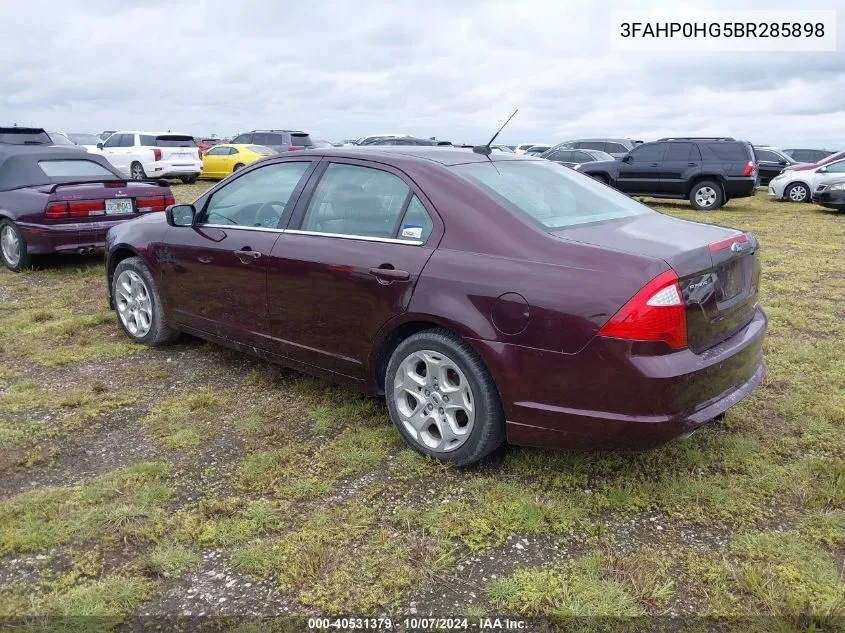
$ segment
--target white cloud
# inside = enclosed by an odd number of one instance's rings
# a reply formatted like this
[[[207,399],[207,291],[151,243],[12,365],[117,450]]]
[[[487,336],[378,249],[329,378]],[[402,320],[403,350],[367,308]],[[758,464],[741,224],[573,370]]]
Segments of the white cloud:
[[[646,140],[672,134],[724,134],[786,146],[845,147],[845,129],[840,124],[845,106],[845,28],[840,29],[838,53],[684,54],[614,53],[609,50],[610,9],[616,7],[632,8],[632,3],[547,0],[451,2],[447,0],[273,2],[217,0],[190,2],[148,0],[134,5],[103,0],[29,0],[25,3],[6,2],[0,10],[0,37],[4,43],[0,64],[0,120],[73,131],[129,128],[182,130],[196,134],[227,134],[262,127],[298,127],[329,140],[393,131],[471,142],[486,140],[517,105],[521,111],[499,138],[503,141],[538,140],[559,141],[578,136],[626,136]],[[791,7],[792,1],[746,1],[742,8],[752,8]],[[731,7],[731,2],[702,3],[708,7]],[[640,2],[643,10],[661,2]]]

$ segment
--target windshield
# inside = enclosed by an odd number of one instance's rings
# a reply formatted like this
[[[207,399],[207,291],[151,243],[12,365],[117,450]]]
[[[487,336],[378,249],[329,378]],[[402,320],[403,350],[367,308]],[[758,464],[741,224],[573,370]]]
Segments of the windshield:
[[[62,133],[56,132],[48,132],[54,145],[75,145],[75,143]]]
[[[612,161],[615,159],[611,155],[603,151],[597,150],[581,150],[590,155],[597,161]]]
[[[480,162],[455,166],[453,170],[476,184],[486,193],[505,206],[532,220],[548,230],[560,229],[595,222],[625,218],[654,212],[649,208],[614,190],[590,178],[553,162],[545,161],[506,161]]]
[[[96,145],[102,141],[97,135],[90,134],[68,133],[68,138],[75,143],[81,145]]]

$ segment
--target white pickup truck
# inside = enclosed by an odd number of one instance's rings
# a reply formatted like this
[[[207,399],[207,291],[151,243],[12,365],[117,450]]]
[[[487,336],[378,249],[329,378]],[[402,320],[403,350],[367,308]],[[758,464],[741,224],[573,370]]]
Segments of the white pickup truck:
[[[192,136],[183,134],[130,131],[120,131],[114,133],[98,146],[108,161],[122,173],[135,180],[141,180],[147,178],[178,178],[187,184],[195,182],[199,176],[202,166],[199,149]]]

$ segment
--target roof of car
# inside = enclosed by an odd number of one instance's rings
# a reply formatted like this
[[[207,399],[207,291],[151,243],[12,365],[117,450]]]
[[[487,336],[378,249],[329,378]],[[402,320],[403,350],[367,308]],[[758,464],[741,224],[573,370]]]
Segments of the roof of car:
[[[179,132],[165,131],[154,131],[124,130],[120,130],[112,133],[113,134],[137,134],[141,135],[164,136],[168,135],[179,136],[186,136],[194,138],[192,135]]]
[[[0,191],[36,186],[61,182],[62,178],[50,178],[38,167],[38,160],[87,160],[97,163],[114,175],[116,180],[126,179],[118,173],[103,156],[73,149],[64,149],[52,146],[36,145],[28,146],[0,146]]]
[[[333,147],[303,150],[303,153],[337,157],[373,159],[385,159],[435,162],[447,166],[480,162],[518,160],[539,160],[532,157],[503,152],[493,152],[489,156],[474,152],[470,149],[439,146],[378,146]]]

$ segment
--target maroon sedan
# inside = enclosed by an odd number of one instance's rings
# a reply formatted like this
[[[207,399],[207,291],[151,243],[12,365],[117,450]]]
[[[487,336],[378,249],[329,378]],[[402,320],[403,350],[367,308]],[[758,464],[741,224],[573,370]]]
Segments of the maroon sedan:
[[[107,239],[109,295],[124,330],[135,341],[155,346],[185,332],[386,397],[391,419],[407,443],[418,451],[458,465],[473,463],[504,442],[549,447],[634,449],[650,447],[692,432],[748,395],[764,377],[762,346],[767,320],[757,303],[760,263],[756,238],[729,228],[675,219],[655,211],[583,175],[552,162],[509,154],[429,147],[367,149],[335,148],[268,157],[230,176],[191,204],[112,228]]]
[[[28,266],[33,255],[52,253],[87,253],[104,248],[107,229],[145,212],[162,211],[174,202],[169,186],[153,182],[128,182],[101,156],[78,151],[41,146],[0,146],[0,259],[7,268],[17,271]]]

